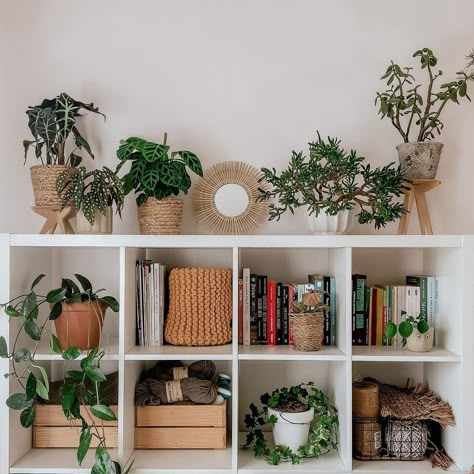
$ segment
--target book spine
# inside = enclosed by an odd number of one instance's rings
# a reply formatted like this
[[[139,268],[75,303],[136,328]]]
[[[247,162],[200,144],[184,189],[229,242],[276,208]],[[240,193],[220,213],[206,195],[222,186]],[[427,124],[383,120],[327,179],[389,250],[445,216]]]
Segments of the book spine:
[[[276,283],[276,339],[277,345],[281,345],[283,340],[282,329],[282,306],[283,286],[281,282]]]
[[[295,286],[296,285],[290,284],[288,288],[288,312],[289,314],[293,312],[293,311],[292,307],[293,303],[297,297],[297,291],[295,291]],[[293,323],[291,318],[289,316],[288,327],[288,336],[289,342],[288,340],[289,345],[293,345],[294,341],[293,340]]]
[[[282,309],[282,344],[287,345],[289,344],[289,318],[288,314],[289,308],[289,286],[283,285]]]
[[[331,309],[324,309],[324,345],[330,346],[331,342]],[[325,305],[330,306],[331,302],[330,303],[331,287],[331,278],[326,276],[325,275],[324,280],[324,285],[323,290],[324,292],[322,296],[322,301]],[[316,289],[316,279],[314,284]]]
[[[419,295],[420,293],[420,305],[419,314],[412,314],[415,318],[419,315],[425,319],[427,319],[428,299],[428,277],[424,276],[406,276],[406,284],[410,286],[420,287]]]
[[[337,337],[336,333],[337,329],[337,322],[336,291],[336,277],[330,277],[330,290],[331,288],[330,297],[330,328],[331,326],[330,332],[331,338],[330,345],[335,346],[337,345]]]
[[[267,291],[268,291],[267,287],[268,281],[267,276],[263,276],[262,289],[263,287],[262,304],[262,310],[263,332],[263,336],[264,338],[262,342],[263,344],[267,344],[268,324],[267,295]]]
[[[243,344],[247,346],[250,345],[250,268],[244,268],[243,271]]]
[[[438,277],[434,277],[434,281],[433,286],[434,290],[434,317],[433,321],[434,333],[434,344],[437,344],[436,333],[437,335],[437,327],[439,319],[439,279]]]
[[[238,284],[238,342],[239,344],[243,344],[243,279],[239,277]]]
[[[257,345],[257,274],[251,274],[250,277],[250,345]]]
[[[392,286],[388,286],[387,289],[387,322],[391,322],[393,317],[392,313],[393,309],[392,290]],[[386,344],[389,346],[393,345],[392,344],[392,340],[390,339],[386,339]],[[385,327],[384,330],[385,332]]]
[[[353,275],[353,325],[353,345],[364,345],[366,332],[365,329],[365,299],[366,275]]]
[[[371,291],[369,286],[366,286],[365,289],[364,311],[365,336],[365,345],[369,345],[369,320],[370,314],[369,316],[370,298],[370,293]]]
[[[383,291],[383,312],[382,333],[382,345],[387,345],[387,339],[385,333],[385,329],[388,319],[388,292],[385,288]]]
[[[277,341],[276,326],[276,282],[272,281],[268,281],[267,286],[267,344],[270,346],[275,346]]]
[[[264,277],[258,274],[257,281],[257,340],[259,344],[263,344],[266,340],[266,336],[264,332],[263,321],[263,302],[264,292],[263,288],[264,282]]]

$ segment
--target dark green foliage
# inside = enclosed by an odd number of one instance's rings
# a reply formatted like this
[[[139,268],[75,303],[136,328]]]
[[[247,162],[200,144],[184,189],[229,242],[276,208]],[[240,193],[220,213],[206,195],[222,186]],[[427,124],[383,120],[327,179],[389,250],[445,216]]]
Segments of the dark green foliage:
[[[30,106],[26,112],[28,119],[28,126],[33,136],[34,140],[23,140],[26,161],[29,148],[33,146],[36,158],[40,160],[42,164],[53,165],[57,164],[62,165],[78,166],[82,160],[81,156],[77,155],[78,151],[84,150],[91,158],[95,158],[88,142],[80,133],[76,125],[78,118],[82,116],[83,110],[99,114],[105,117],[93,103],[87,104],[74,99],[66,93],[62,93],[53,99],[45,99],[40,105]],[[67,158],[65,155],[65,147],[68,137],[72,134],[75,147]]]
[[[357,219],[363,224],[369,223],[379,228],[399,218],[405,211],[401,203],[392,201],[406,189],[400,168],[394,167],[392,163],[381,168],[373,168],[363,164],[364,160],[354,149],[348,152],[341,148],[340,139],[328,137],[327,143],[318,133],[318,141],[309,143],[310,154],[308,160],[302,153],[293,151],[291,160],[287,169],[278,174],[275,169],[263,168],[260,182],[267,181],[273,189],[267,190],[260,188],[259,200],[266,200],[277,197],[278,202],[270,204],[270,220],[279,219],[288,209],[292,214],[296,208],[306,206],[309,213],[318,216],[322,210],[330,215],[336,215],[339,211],[358,209]]]
[[[84,166],[72,170],[65,170],[58,178],[56,184],[56,189],[59,195],[61,195],[63,208],[73,203],[76,210],[81,210],[88,221],[93,225],[95,221],[95,213],[97,210],[106,216],[108,206],[116,205],[116,210],[120,216],[124,203],[124,189],[122,181],[113,171],[106,167],[101,170],[95,170],[88,172]]]
[[[188,173],[188,169],[199,176],[203,177],[203,171],[199,158],[193,153],[189,151],[183,151],[169,152],[170,148],[166,143],[167,136],[165,133],[164,144],[158,144],[136,137],[132,137],[121,141],[117,152],[117,156],[120,162],[116,169],[117,173],[127,161],[132,162],[129,171],[123,178],[125,195],[135,190],[137,205],[141,205],[149,196],[161,200],[172,195],[177,195],[181,192],[187,193],[191,185],[191,179]]]
[[[435,133],[440,134],[444,126],[440,119],[440,115],[447,103],[451,101],[459,104],[459,99],[464,97],[471,101],[467,91],[467,82],[474,79],[474,74],[468,70],[474,65],[474,51],[467,56],[468,62],[467,69],[458,72],[456,80],[441,84],[438,91],[433,91],[436,82],[442,74],[441,70],[435,71],[438,61],[431,49],[424,48],[415,52],[413,57],[420,59],[421,69],[426,69],[428,76],[428,82],[425,99],[419,92],[421,84],[414,85],[415,79],[411,72],[414,68],[400,66],[392,61],[381,79],[386,81],[388,87],[386,91],[377,93],[375,103],[379,105],[379,113],[382,119],[389,118],[406,143],[410,141],[410,133],[414,124],[419,128],[416,140],[417,142],[435,139]]]
[[[339,423],[337,409],[331,405],[327,396],[315,387],[313,381],[289,387],[283,387],[272,392],[263,394],[260,398],[261,408],[252,403],[249,407],[250,413],[245,415],[244,420],[247,431],[246,442],[243,447],[252,447],[256,456],[264,456],[269,464],[276,465],[283,461],[289,461],[293,464],[299,464],[302,458],[317,458],[337,448],[337,431]],[[300,447],[297,453],[293,452],[290,448],[283,446],[277,446],[272,449],[268,448],[262,428],[268,424],[273,425],[279,421],[275,415],[268,416],[268,408],[281,409],[298,404],[308,408],[314,408],[314,419],[310,428],[308,443]]]
[[[412,316],[405,316],[407,315],[406,311],[401,311],[401,315],[407,318],[398,325],[390,321],[386,323],[385,330],[385,334],[387,341],[391,339],[397,335],[397,331],[404,340],[404,344],[406,339],[411,336],[416,327],[420,333],[423,334],[429,331],[430,327],[428,321],[421,314],[416,317]]]

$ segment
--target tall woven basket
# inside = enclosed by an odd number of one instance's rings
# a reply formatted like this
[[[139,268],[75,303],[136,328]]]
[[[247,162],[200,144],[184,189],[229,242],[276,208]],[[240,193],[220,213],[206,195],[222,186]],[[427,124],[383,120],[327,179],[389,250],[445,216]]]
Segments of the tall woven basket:
[[[35,206],[42,207],[61,208],[62,204],[62,201],[56,190],[56,182],[58,177],[66,170],[73,170],[70,167],[61,165],[38,165],[30,168],[33,191],[34,194]]]
[[[290,315],[293,332],[293,341],[295,349],[299,351],[319,351],[321,347],[324,335],[324,312],[316,312],[314,313],[291,313]]]
[[[181,227],[183,211],[183,200],[170,197],[162,200],[158,200],[152,197],[148,197],[142,205],[138,207],[138,215],[140,234],[149,234],[153,235],[162,234],[181,234]]]
[[[232,320],[232,269],[184,268],[175,268],[170,271],[169,282],[169,312],[167,318],[165,330],[165,340],[171,344],[185,346],[199,346],[222,345],[230,342],[232,338],[231,324]]]

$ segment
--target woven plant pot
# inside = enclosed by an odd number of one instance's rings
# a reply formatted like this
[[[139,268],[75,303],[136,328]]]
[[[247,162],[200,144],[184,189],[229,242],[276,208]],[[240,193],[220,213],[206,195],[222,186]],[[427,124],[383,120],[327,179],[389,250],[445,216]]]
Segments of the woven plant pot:
[[[95,213],[95,219],[94,224],[90,223],[85,216],[81,210],[77,214],[77,234],[112,234],[113,228],[113,211],[111,206],[107,206],[106,215],[103,215],[100,211],[96,210]]]
[[[35,204],[38,207],[45,207],[60,208],[62,205],[62,201],[56,190],[56,182],[58,177],[66,170],[72,170],[72,168],[64,165],[38,165],[30,168]]]
[[[319,351],[322,344],[324,333],[324,315],[321,311],[314,313],[294,313],[290,314],[292,322],[293,334],[293,340],[294,346],[297,351]]]
[[[183,211],[183,200],[174,198],[167,198],[162,200],[158,200],[152,197],[148,197],[142,205],[138,207],[138,216],[140,232],[142,234],[154,235],[165,234],[181,234],[181,227]]]

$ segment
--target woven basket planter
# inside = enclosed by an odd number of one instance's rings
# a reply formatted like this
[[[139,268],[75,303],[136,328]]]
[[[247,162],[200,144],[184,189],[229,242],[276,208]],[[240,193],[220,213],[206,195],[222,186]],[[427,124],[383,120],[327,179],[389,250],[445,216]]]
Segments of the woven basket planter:
[[[35,204],[38,207],[44,207],[61,208],[62,204],[62,201],[56,190],[56,183],[57,179],[64,171],[72,168],[62,165],[38,165],[30,168],[33,189]]]
[[[166,322],[165,333],[165,340],[173,345],[188,346],[201,346],[220,345],[228,343],[232,340],[232,269],[182,268],[175,268],[170,271],[169,282],[169,311]]]
[[[162,200],[158,200],[152,197],[148,197],[142,205],[138,207],[138,216],[140,232],[142,234],[156,235],[159,234],[181,234],[181,227],[183,211],[183,200],[174,198],[167,198]]]
[[[294,346],[297,351],[319,351],[322,344],[324,333],[324,315],[321,311],[314,313],[291,313],[290,316],[292,322]]]

